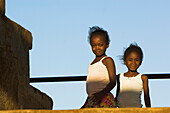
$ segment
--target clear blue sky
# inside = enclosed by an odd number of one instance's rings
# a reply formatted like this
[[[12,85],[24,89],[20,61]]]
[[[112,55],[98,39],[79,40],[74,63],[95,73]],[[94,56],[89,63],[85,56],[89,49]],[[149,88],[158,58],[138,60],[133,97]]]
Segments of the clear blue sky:
[[[144,54],[144,59],[143,63],[139,69],[139,72],[144,73],[170,73],[170,32],[170,0],[144,0],[140,1],[134,0],[94,0],[6,0],[6,14],[9,18],[30,31],[33,37],[33,48],[30,52],[30,77],[46,77],[69,76],[86,75],[89,63],[93,60],[94,56],[91,51],[90,45],[88,43],[87,39],[89,27],[96,25],[103,27],[109,33],[111,40],[111,44],[107,51],[107,55],[112,57],[115,61],[117,73],[126,72],[126,66],[122,65],[117,56],[123,54],[123,48],[126,48],[131,42],[136,42],[142,47]],[[85,89],[85,82],[62,82],[58,83],[37,83],[32,85],[51,96],[54,102],[54,109],[77,109],[81,107],[87,95]],[[150,80],[149,87],[150,85],[150,93],[152,105],[154,107],[170,107],[170,91],[168,91],[170,84],[170,79],[166,80]],[[112,92],[115,94],[115,88]]]

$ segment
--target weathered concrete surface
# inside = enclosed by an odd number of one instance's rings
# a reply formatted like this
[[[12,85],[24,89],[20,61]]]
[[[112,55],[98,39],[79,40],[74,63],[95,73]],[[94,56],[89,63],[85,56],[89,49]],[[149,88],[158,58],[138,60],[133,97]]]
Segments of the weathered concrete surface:
[[[5,9],[3,10],[5,4],[4,3],[5,0],[0,0],[0,11],[4,12],[0,14],[0,110],[17,109],[52,109],[52,105],[53,103],[51,98],[37,89],[29,85],[29,51],[32,47],[32,34],[27,30],[22,27],[5,16],[4,13]]]
[[[88,108],[90,109],[86,109],[70,110],[14,110],[0,111],[0,113],[170,113],[170,108],[90,108],[92,109]]]

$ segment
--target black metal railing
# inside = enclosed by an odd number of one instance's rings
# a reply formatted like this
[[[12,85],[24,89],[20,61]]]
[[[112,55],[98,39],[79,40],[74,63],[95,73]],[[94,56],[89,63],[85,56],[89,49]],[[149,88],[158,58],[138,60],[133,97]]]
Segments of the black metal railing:
[[[78,81],[85,81],[87,76],[68,76],[66,77],[46,77],[34,78],[30,78],[30,82],[32,83],[43,82],[63,82]],[[170,79],[170,73],[168,74],[144,74],[148,76],[148,79]]]

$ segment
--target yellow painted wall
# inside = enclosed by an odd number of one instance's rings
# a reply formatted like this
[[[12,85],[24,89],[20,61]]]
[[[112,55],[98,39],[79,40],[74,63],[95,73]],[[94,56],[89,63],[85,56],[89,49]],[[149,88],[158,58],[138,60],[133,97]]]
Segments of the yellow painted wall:
[[[0,113],[170,113],[170,107],[166,107],[168,108],[88,108],[84,109],[70,110],[14,110],[0,111]]]

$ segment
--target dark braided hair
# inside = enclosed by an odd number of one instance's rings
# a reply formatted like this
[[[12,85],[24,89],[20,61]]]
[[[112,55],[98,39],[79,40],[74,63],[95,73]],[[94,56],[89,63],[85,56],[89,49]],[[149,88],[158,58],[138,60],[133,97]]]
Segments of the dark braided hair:
[[[139,55],[140,59],[140,65],[142,63],[143,59],[143,54],[142,49],[136,44],[138,43],[131,43],[129,47],[125,49],[124,53],[121,59],[124,61],[125,61],[127,56],[132,52],[135,52]]]
[[[89,32],[88,41],[90,43],[92,37],[95,36],[103,36],[106,42],[106,44],[109,44],[110,42],[109,36],[107,31],[102,28],[97,26],[92,26],[94,27],[90,27],[88,34]]]

